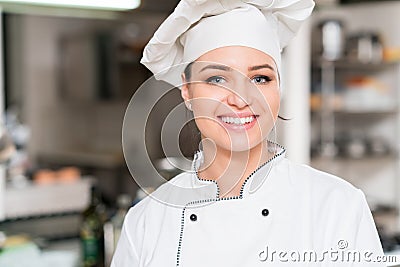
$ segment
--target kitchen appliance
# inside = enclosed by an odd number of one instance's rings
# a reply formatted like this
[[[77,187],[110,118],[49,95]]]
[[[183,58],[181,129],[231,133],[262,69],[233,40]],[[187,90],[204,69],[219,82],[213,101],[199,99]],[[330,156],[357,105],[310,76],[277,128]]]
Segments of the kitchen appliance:
[[[348,37],[346,43],[347,58],[351,61],[355,61],[367,64],[372,63],[377,64],[381,62],[383,57],[383,46],[380,38],[378,33],[372,32],[359,32]]]
[[[313,50],[317,58],[321,58],[328,61],[335,61],[340,59],[344,54],[345,40],[344,25],[342,21],[338,19],[327,19],[319,23],[315,29],[314,34],[313,43],[314,41],[313,47],[314,46]]]

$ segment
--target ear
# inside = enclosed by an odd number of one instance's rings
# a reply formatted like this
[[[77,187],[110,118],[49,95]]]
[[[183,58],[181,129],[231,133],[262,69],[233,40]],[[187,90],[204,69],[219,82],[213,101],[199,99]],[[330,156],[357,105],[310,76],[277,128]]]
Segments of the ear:
[[[185,102],[189,101],[191,97],[190,98],[189,87],[189,83],[187,83],[186,78],[184,73],[182,73],[181,78],[182,78],[181,95],[183,99]]]

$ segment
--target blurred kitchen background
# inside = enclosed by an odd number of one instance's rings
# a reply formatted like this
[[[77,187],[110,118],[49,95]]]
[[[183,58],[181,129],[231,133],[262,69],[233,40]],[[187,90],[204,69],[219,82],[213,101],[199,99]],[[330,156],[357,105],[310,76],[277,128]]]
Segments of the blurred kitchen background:
[[[62,6],[39,4],[0,0],[0,61],[0,112],[2,120],[0,130],[0,267],[27,266],[108,266],[118,237],[126,210],[146,195],[134,182],[124,160],[121,142],[124,113],[135,90],[152,75],[139,62],[143,48],[158,26],[175,7],[178,0],[131,0],[128,7],[79,7],[84,1],[76,1],[76,6]],[[364,191],[373,214],[386,253],[400,253],[400,33],[398,25],[400,14],[400,1],[318,0],[315,12],[289,47],[284,50],[283,96],[281,115],[291,120],[278,122],[277,141],[287,148],[287,156],[294,161],[308,164],[341,177]],[[159,135],[164,117],[181,101],[179,91],[175,88],[157,104],[155,115],[150,116],[148,139],[149,155],[154,164],[167,179],[179,171],[165,164]],[[149,181],[147,192],[160,185],[156,181]],[[190,132],[183,132],[181,139],[190,138]],[[108,5],[116,5],[117,1],[112,0]],[[183,152],[190,159],[190,152]]]

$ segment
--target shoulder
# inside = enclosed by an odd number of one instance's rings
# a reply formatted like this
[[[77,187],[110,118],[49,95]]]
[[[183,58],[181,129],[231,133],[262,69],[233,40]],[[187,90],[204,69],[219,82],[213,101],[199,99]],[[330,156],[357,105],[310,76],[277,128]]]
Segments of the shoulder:
[[[287,169],[289,182],[292,186],[291,196],[302,208],[306,207],[314,214],[318,214],[316,220],[326,220],[329,224],[338,226],[343,223],[343,218],[347,218],[345,221],[351,224],[358,225],[365,214],[370,214],[370,209],[366,199],[365,195],[361,190],[342,178],[316,169],[304,164],[299,164],[286,160],[285,164]]]
[[[314,168],[308,165],[296,163],[289,160],[285,158],[285,162],[288,172],[290,181],[294,184],[302,184],[311,186],[317,186],[321,189],[340,189],[346,191],[355,191],[358,189],[349,182],[340,177]]]
[[[287,171],[289,182],[293,187],[296,190],[303,192],[307,192],[312,195],[321,197],[325,199],[334,198],[337,200],[344,199],[364,198],[364,195],[362,191],[349,182],[338,176],[319,170],[307,165],[295,163],[287,159],[285,159],[284,165]]]
[[[151,200],[148,196],[147,196],[135,205],[128,210],[128,212],[125,217],[124,224],[128,229],[127,230],[130,228],[132,229],[144,227],[145,211],[146,213],[147,207],[148,207]]]
[[[192,187],[192,176],[190,172],[185,172],[175,176],[175,177],[159,186],[155,191],[148,195],[138,203],[130,209],[127,215],[128,218],[144,219],[149,212],[153,209],[159,210],[161,208],[174,207],[174,203],[178,203],[182,196],[182,192]]]

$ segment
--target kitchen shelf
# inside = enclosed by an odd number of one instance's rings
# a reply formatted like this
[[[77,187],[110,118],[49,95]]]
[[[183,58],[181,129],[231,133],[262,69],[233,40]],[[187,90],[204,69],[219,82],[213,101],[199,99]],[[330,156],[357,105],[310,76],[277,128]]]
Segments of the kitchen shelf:
[[[384,61],[377,63],[365,63],[354,61],[348,60],[328,61],[321,59],[314,59],[312,63],[312,67],[315,69],[320,69],[327,66],[331,66],[337,68],[335,69],[353,70],[355,69],[367,71],[370,70],[374,70],[374,71],[390,67],[394,67],[400,63],[400,61]]]
[[[385,139],[393,141],[400,133],[400,111],[399,102],[400,90],[399,86],[400,78],[400,61],[395,61],[370,64],[345,60],[331,61],[327,61],[320,58],[314,58],[312,77],[313,90],[310,100],[310,105],[311,117],[314,131],[317,130],[313,137],[320,136],[317,140],[311,141],[315,144],[319,143],[322,149],[332,147],[336,143],[338,134],[364,138],[368,138],[368,130],[373,129],[373,136],[384,136]],[[349,79],[359,77],[367,77],[349,89],[343,89],[340,85]],[[377,129],[383,125],[385,125],[386,129],[377,134]],[[337,73],[339,68],[346,71],[343,75]],[[386,93],[379,94],[378,91],[384,89]],[[333,155],[327,149],[326,155]],[[392,144],[394,147],[398,144]],[[354,123],[350,122],[354,119]]]
[[[315,156],[311,158],[312,162],[330,163],[335,164],[348,164],[350,160],[353,164],[355,164],[359,163],[364,164],[378,164],[384,162],[397,161],[398,157],[393,153],[387,153],[389,154],[381,155],[375,155],[359,157],[359,158],[355,157],[339,155],[333,157]]]
[[[327,61],[316,57],[312,59],[310,111],[311,131],[311,151],[310,165],[315,168],[335,175],[351,183],[358,188],[363,190],[371,207],[381,204],[392,205],[400,211],[400,178],[400,145],[398,141],[400,134],[400,61],[372,63],[365,63],[347,60]],[[400,219],[397,215],[397,220],[394,225],[385,224],[385,229],[400,229]],[[384,153],[385,154],[372,154],[371,150]]]
[[[5,219],[14,219],[35,216],[41,216],[45,215],[81,211],[85,209],[90,202],[91,177],[85,177],[75,182],[65,183],[57,183],[46,185],[40,185],[32,184],[23,188],[18,188],[8,187],[5,191]]]
[[[333,112],[338,115],[367,115],[365,116],[374,115],[393,115],[397,113],[399,109],[395,108],[391,109],[334,109]],[[313,109],[312,112],[317,114],[323,112],[321,109]]]
[[[362,7],[338,6],[333,9],[316,11],[313,15],[311,23],[311,81],[310,120],[311,151],[310,165],[316,168],[342,178],[363,191],[370,206],[389,205],[400,211],[400,68],[400,61],[398,54],[397,29],[395,25],[400,15],[399,9],[400,5],[393,2],[386,5],[379,3]],[[340,31],[341,37],[330,41],[321,37],[318,26],[322,22],[333,18],[340,20],[344,26]],[[373,41],[368,48],[361,43],[350,43],[348,38],[364,32],[369,32],[379,35],[383,42],[375,51]],[[383,224],[381,231],[385,233],[390,228],[400,232],[400,216],[395,214],[394,227]],[[335,50],[342,59],[331,62],[323,59],[323,55]],[[372,156],[370,151],[382,152],[385,151],[390,154]],[[361,59],[376,59],[375,63],[363,63]],[[379,63],[377,54],[382,47],[382,59]],[[380,23],[370,19],[372,11],[375,15]],[[363,156],[355,159],[350,155]],[[360,57],[359,61],[354,57]]]

